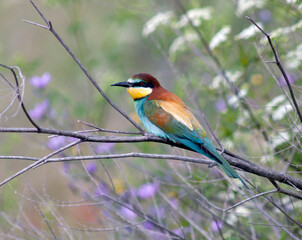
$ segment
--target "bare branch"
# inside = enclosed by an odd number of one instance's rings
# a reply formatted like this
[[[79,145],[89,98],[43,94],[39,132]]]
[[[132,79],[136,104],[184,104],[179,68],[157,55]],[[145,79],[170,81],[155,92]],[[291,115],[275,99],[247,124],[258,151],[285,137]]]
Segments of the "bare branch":
[[[109,104],[133,125],[143,134],[146,132],[133,120],[113,102],[107,96],[87,70],[82,64],[80,61],[74,54],[59,35],[54,29],[51,22],[46,19],[45,17],[32,0],[30,0],[31,3],[44,21],[48,26],[48,29],[55,37],[65,49],[77,64],[90,81],[98,91]]]
[[[141,135],[141,133],[135,132],[128,132],[115,130],[105,129],[98,127],[90,123],[85,122],[80,120],[76,121],[85,125],[93,128],[100,131],[101,132],[115,133],[122,134],[128,134]]]
[[[269,190],[271,191],[264,192],[254,195],[235,204],[224,210],[224,212],[226,212],[243,204],[246,202],[247,202],[251,200],[259,197],[264,195],[271,194],[279,191],[275,189],[273,190]]]
[[[45,159],[46,160],[52,156],[65,150],[82,142],[82,140],[78,140],[65,146],[55,151],[48,155],[33,163],[25,168],[24,168],[11,176],[1,182],[0,183],[0,187],[4,185],[6,183],[12,180],[18,176],[40,165],[45,163]]]
[[[48,31],[49,28],[43,25],[33,22],[28,20],[22,19],[22,21],[36,26],[40,27],[44,29],[47,29]]]
[[[122,143],[145,142],[156,142],[161,143],[180,148],[192,151],[192,150],[181,144],[177,143],[158,137],[154,135],[150,134],[143,136],[90,136],[83,134],[73,132],[47,128],[40,128],[40,132],[33,128],[0,128],[0,132],[8,132],[31,133],[35,133],[48,134],[62,136],[72,137],[77,138],[84,142],[107,142]],[[270,179],[286,184],[298,189],[302,190],[302,180],[294,177],[282,172],[278,172],[273,170],[262,167],[254,163],[248,161],[229,152],[230,151],[226,151],[222,154],[228,161],[231,165],[236,167],[244,171],[248,172]]]
[[[231,89],[234,93],[239,102],[242,106],[248,113],[250,118],[254,124],[255,128],[260,132],[264,139],[268,142],[269,140],[268,136],[266,132],[262,130],[260,122],[257,120],[255,116],[247,102],[241,94],[239,88],[230,80],[226,74],[225,70],[222,66],[221,62],[219,60],[214,54],[209,47],[209,45],[206,40],[202,33],[193,23],[189,16],[186,15],[186,10],[184,6],[180,0],[176,0],[177,4],[178,7],[186,17],[189,23],[192,28],[197,34],[208,55],[209,55],[215,64],[218,70],[220,75],[224,78]]]
[[[1,66],[10,70],[12,73],[16,83],[16,88],[12,88],[16,91],[16,94],[23,110],[23,111],[27,118],[31,123],[37,130],[39,133],[40,129],[40,128],[30,116],[26,109],[21,96],[19,89],[19,85],[18,78],[14,70],[15,67],[10,67],[3,64],[0,64],[0,66]],[[20,70],[19,72],[21,72]]]
[[[247,16],[245,17],[256,26],[267,38],[270,46],[273,52],[275,59],[275,61],[272,61],[276,63],[284,78],[286,82],[290,92],[291,97],[297,113],[301,122],[302,122],[302,116],[299,108],[295,97],[290,83],[287,75],[281,63],[279,58],[277,49],[276,42],[275,43],[275,47],[274,47],[269,34],[266,33],[253,19]]]

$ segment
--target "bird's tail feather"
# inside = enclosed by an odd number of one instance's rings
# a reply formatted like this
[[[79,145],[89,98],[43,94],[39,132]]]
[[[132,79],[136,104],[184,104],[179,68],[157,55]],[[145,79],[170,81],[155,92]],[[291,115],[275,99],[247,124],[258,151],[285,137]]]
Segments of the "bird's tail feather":
[[[243,180],[239,175],[228,162],[221,154],[219,154],[214,146],[210,141],[209,139],[203,139],[205,140],[200,149],[203,152],[200,152],[200,153],[205,155],[211,159],[218,163],[218,164],[229,177],[235,178],[239,179],[246,188],[249,189],[245,182]]]
[[[239,175],[231,166],[218,152],[219,156],[219,160],[223,162],[223,164],[219,164],[221,163],[217,162],[217,159],[216,159],[212,159],[215,160],[228,176],[230,177],[239,179],[246,188],[249,189],[249,188],[243,180]],[[225,161],[222,161],[222,157],[223,159]],[[216,156],[214,157],[216,158]]]
[[[217,152],[216,152],[213,157],[210,158],[214,160],[215,160],[228,176],[230,177],[239,179],[246,188],[249,189],[245,182],[243,180],[239,175],[231,166],[224,157]]]
[[[207,138],[201,138],[203,139],[199,143],[191,141],[191,140],[183,138],[176,138],[174,135],[174,139],[183,144],[187,146],[193,150],[203,155],[204,155],[213,160],[220,166],[229,177],[235,178],[239,179],[246,188],[249,189],[245,182],[243,180],[222,155],[218,153],[216,149],[209,139]]]

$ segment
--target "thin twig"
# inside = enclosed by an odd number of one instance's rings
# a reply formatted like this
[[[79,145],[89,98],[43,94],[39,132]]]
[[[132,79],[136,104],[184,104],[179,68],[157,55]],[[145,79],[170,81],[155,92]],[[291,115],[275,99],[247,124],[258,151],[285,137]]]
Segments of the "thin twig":
[[[136,132],[132,132],[120,131],[116,130],[104,129],[96,126],[90,123],[84,122],[86,121],[78,120],[76,121],[85,125],[93,128],[102,132],[114,133],[123,134],[128,134],[141,135],[141,133]]]
[[[256,198],[257,198],[264,195],[271,194],[279,191],[275,189],[273,190],[272,190],[265,192],[260,193],[252,196],[239,202],[224,210],[224,212],[226,212],[243,204],[244,203]]]
[[[280,187],[274,180],[270,179],[269,180],[275,187],[278,192],[281,193],[288,194],[286,195],[292,196],[301,200],[302,200],[302,194],[297,194],[288,190],[280,188]]]
[[[275,59],[274,63],[276,63],[284,78],[286,82],[290,92],[291,97],[297,113],[301,122],[302,122],[302,116],[299,108],[290,83],[287,75],[281,63],[279,58],[277,49],[276,42],[275,43],[275,48],[273,45],[269,34],[266,33],[253,19],[247,16],[245,17],[256,26],[267,38],[270,46],[273,52]]]
[[[111,100],[104,92],[99,86],[92,76],[89,73],[79,60],[70,49],[59,35],[54,29],[52,23],[48,20],[45,17],[32,0],[30,0],[31,3],[36,10],[47,25],[48,27],[47,29],[51,32],[60,43],[74,60],[83,72],[98,91],[109,104],[118,112],[143,134],[146,132],[133,120],[123,111],[114,103]],[[38,24],[33,23],[35,22],[28,21],[26,20],[25,22],[33,24],[37,26]]]
[[[22,21],[36,26],[49,30],[49,28],[43,25],[33,22],[28,20],[22,19]]]
[[[40,131],[40,127],[38,125],[31,117],[27,111],[23,102],[23,100],[20,94],[19,87],[18,77],[17,76],[14,70],[15,67],[10,67],[3,64],[0,64],[0,66],[1,66],[10,70],[12,73],[14,77],[16,84],[16,88],[12,88],[16,91],[16,94],[17,96],[23,111],[27,118],[31,123],[37,130],[38,132]]]
[[[36,167],[41,165],[42,164],[49,158],[55,155],[56,154],[61,152],[65,150],[82,142],[82,140],[78,140],[76,141],[71,143],[49,154],[37,161],[33,163],[7,178],[1,182],[0,183],[0,187],[4,185],[6,183],[12,180],[18,176]]]
[[[266,141],[269,142],[269,138],[266,132],[262,130],[260,122],[258,121],[247,102],[241,94],[239,88],[230,80],[226,74],[225,69],[223,68],[221,63],[218,58],[217,58],[209,47],[209,45],[206,40],[202,33],[193,23],[191,18],[186,14],[186,10],[184,6],[180,0],[176,0],[176,1],[178,7],[182,12],[188,21],[193,30],[195,31],[206,51],[215,64],[220,74],[226,81],[229,86],[234,93],[239,102],[242,106],[248,113],[251,120],[254,124],[255,127],[261,134]]]
[[[50,158],[46,160],[45,159],[45,163],[57,162],[61,162],[89,160],[107,159],[120,158],[142,158],[157,159],[176,160],[193,163],[209,165],[214,161],[210,160],[190,157],[174,155],[157,154],[132,152],[130,153],[114,154],[102,155],[80,156],[68,157]],[[0,156],[0,159],[14,159],[19,160],[34,161],[38,161],[39,159],[40,158],[21,156]]]

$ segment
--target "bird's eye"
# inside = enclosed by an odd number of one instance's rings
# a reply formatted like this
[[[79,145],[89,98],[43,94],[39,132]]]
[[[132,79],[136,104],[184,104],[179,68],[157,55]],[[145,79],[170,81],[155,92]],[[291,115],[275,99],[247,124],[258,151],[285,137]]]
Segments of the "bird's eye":
[[[144,82],[140,82],[139,85],[140,86],[144,86],[145,83]]]

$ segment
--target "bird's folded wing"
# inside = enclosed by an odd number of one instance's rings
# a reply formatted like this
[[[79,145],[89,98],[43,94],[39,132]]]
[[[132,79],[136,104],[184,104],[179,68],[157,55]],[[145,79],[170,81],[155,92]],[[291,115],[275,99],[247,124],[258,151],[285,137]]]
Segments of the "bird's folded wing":
[[[145,113],[148,119],[154,124],[163,130],[168,134],[183,138],[189,139],[197,143],[202,143],[205,136],[206,138],[206,133],[189,109],[184,105],[174,102],[155,100],[144,102],[143,107]]]

